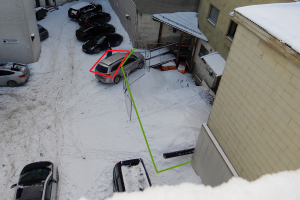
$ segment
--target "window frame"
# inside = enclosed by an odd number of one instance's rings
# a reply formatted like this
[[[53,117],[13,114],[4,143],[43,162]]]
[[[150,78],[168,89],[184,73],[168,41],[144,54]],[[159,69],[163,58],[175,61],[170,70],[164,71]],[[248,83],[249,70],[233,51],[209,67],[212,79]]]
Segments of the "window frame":
[[[219,17],[220,10],[215,7],[215,6],[211,4],[210,7],[210,9],[208,15],[207,20],[213,24],[215,26],[216,26],[218,19],[218,15]],[[213,18],[211,18],[212,9],[215,8],[218,12],[218,14],[216,20],[215,22]]]
[[[232,20],[231,21],[231,22],[226,36],[232,41],[233,41],[234,35],[235,35],[238,24],[236,23]],[[228,35],[230,34],[231,28],[234,23],[236,25],[234,31],[233,30],[233,35],[231,36],[232,35]]]
[[[198,56],[201,57],[202,57],[209,54],[209,49],[208,51],[202,43],[199,50],[199,52]],[[207,52],[208,53],[204,55],[200,55],[203,53],[201,52],[202,46]]]

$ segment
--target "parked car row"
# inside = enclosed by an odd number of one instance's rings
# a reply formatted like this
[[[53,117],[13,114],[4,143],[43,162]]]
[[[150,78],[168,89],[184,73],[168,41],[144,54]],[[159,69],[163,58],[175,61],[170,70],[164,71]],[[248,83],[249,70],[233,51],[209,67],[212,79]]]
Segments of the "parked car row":
[[[109,13],[102,12],[102,6],[99,4],[89,3],[85,2],[81,2],[72,6],[68,11],[68,16],[73,20],[77,21],[80,27],[75,33],[76,37],[79,41],[86,42],[82,45],[82,49],[85,53],[92,54],[96,54],[110,47],[115,47],[120,45],[123,40],[123,37],[115,32],[115,27],[112,25],[107,23],[112,19]]]
[[[18,182],[12,185],[11,188],[15,188],[14,200],[19,200],[40,199],[43,200],[57,200],[57,195],[59,180],[59,176],[58,167],[56,164],[49,161],[41,161],[28,164],[22,170],[20,174]],[[113,169],[113,192],[123,192],[127,191],[129,192],[138,191],[142,191],[147,188],[152,186],[151,182],[143,161],[140,157],[139,159],[135,159],[117,162]],[[136,172],[134,175],[130,174]],[[136,176],[137,173],[140,176]]]

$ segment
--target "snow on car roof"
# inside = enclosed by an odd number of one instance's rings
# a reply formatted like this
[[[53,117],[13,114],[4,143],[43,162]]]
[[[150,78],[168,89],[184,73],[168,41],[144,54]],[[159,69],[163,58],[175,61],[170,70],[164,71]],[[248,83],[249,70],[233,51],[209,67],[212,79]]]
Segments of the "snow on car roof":
[[[286,44],[300,54],[300,33],[299,35],[300,29],[300,2],[294,2],[292,3],[277,3],[271,4],[255,5],[236,8],[234,11],[240,14],[259,26],[264,30],[284,44]]]
[[[90,5],[90,3],[85,2],[82,2],[78,3],[72,6],[71,8],[75,10],[78,10],[86,6]]]
[[[125,188],[126,192],[131,192],[143,190],[150,186],[144,169],[141,162],[137,165],[131,166],[126,165],[122,165],[121,167],[123,178]]]

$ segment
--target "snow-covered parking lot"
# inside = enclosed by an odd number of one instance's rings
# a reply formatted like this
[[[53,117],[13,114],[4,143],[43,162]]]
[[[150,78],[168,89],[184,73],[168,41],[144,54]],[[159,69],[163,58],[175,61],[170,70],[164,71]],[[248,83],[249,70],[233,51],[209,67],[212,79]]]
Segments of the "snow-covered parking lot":
[[[58,164],[60,176],[58,195],[59,200],[71,200],[83,197],[91,200],[107,198],[113,196],[112,177],[112,170],[117,161],[139,158],[143,158],[153,186],[162,185],[175,185],[186,182],[201,184],[201,180],[195,173],[189,164],[160,173],[156,173],[149,154],[138,120],[129,121],[126,109],[122,84],[115,85],[101,84],[89,70],[101,56],[103,52],[97,55],[88,55],[81,51],[82,42],[76,40],[75,31],[78,27],[77,23],[68,19],[67,10],[79,1],[75,1],[61,6],[55,12],[49,12],[46,18],[38,22],[49,31],[49,38],[42,42],[42,51],[38,62],[30,64],[31,76],[25,85],[18,88],[0,87],[0,149],[1,155],[0,164],[0,193],[1,199],[12,199],[15,191],[10,189],[11,185],[17,182],[19,173],[26,164],[33,162],[47,160]],[[166,160],[162,157],[163,153],[194,147],[202,124],[207,121],[210,111],[210,106],[205,98],[206,92],[202,87],[196,86],[190,74],[182,74],[174,70],[163,72],[152,68],[141,78],[133,84],[131,88],[157,168],[160,170],[192,160],[190,155]],[[106,0],[92,1],[103,5],[104,11],[111,14],[112,19],[109,23],[116,27],[116,32],[122,35],[124,39],[121,45],[112,49],[125,50],[131,50],[132,46],[128,35],[122,26],[118,18]]]

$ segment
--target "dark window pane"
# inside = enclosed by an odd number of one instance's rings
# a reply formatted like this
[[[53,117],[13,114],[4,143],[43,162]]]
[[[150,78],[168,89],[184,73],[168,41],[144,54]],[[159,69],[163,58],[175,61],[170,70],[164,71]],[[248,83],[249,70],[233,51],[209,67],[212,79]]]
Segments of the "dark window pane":
[[[96,70],[101,73],[107,73],[108,69],[108,68],[103,66],[99,64],[96,66]]]
[[[215,24],[217,23],[218,16],[219,14],[219,10],[212,5],[211,6],[210,13],[208,18]]]
[[[232,39],[233,39],[234,35],[236,31],[237,25],[236,23],[232,21],[229,29],[228,34],[227,36]]]
[[[199,57],[205,56],[205,55],[209,54],[209,51],[202,45],[201,44],[199,55]]]
[[[122,63],[120,62],[119,62],[113,66],[111,70],[111,72],[116,71],[120,65]]]

